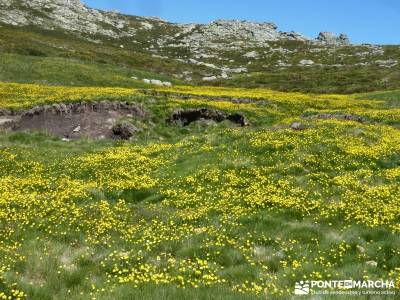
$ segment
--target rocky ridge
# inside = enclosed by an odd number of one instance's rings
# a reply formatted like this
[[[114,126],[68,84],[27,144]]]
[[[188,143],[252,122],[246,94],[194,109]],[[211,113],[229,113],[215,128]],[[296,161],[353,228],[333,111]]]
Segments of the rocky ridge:
[[[208,24],[172,24],[157,18],[141,18],[127,16],[116,12],[107,12],[89,8],[79,0],[0,0],[0,23],[16,26],[37,26],[41,28],[50,30],[61,29],[69,31],[82,35],[116,38],[129,37],[134,38],[138,31],[146,30],[151,31],[155,26],[161,24],[173,28],[175,35],[161,34],[157,42],[159,46],[199,48],[199,47],[216,48],[221,47],[225,40],[231,41],[233,46],[249,47],[262,46],[266,43],[279,40],[293,40],[342,45],[350,44],[346,35],[341,35],[337,38],[333,33],[322,33],[315,41],[295,32],[282,32],[277,30],[277,26],[272,23],[259,23],[246,21],[228,20],[218,20]]]
[[[86,59],[132,67],[167,76],[161,80],[152,74],[142,75],[133,73],[128,75],[132,79],[145,84],[170,87],[175,80],[210,85],[270,86],[272,81],[276,85],[285,85],[295,72],[298,80],[312,76],[316,70],[326,77],[330,74],[321,69],[328,68],[334,73],[344,73],[351,81],[349,69],[368,69],[373,74],[398,72],[400,57],[395,48],[388,46],[351,44],[348,36],[344,34],[337,35],[329,32],[321,32],[315,40],[296,32],[283,32],[273,23],[266,22],[262,23],[236,20],[219,20],[206,24],[176,24],[153,17],[139,17],[104,11],[89,8],[79,0],[0,0],[0,33],[3,37],[0,41],[0,52],[47,57],[59,56]],[[389,82],[395,80],[395,74],[388,77]]]
[[[37,26],[47,30],[62,29],[80,34],[93,35],[101,35],[116,38],[127,36],[133,36],[136,32],[135,28],[130,27],[127,19],[118,13],[112,12],[105,12],[89,8],[80,1],[76,0],[2,0],[0,3],[0,22],[3,23],[16,26]]]
[[[246,21],[230,20],[218,20],[206,25],[202,24],[188,24],[178,25],[181,31],[174,36],[166,39],[167,42],[174,41],[178,43],[174,44],[170,44],[170,46],[180,47],[199,48],[203,47],[212,48],[220,48],[222,44],[226,45],[226,40],[231,41],[231,46],[246,47],[262,46],[266,43],[283,39],[290,40],[308,41],[309,39],[298,33],[293,32],[289,33],[285,32],[281,32],[277,30],[277,26],[273,23],[258,23]]]

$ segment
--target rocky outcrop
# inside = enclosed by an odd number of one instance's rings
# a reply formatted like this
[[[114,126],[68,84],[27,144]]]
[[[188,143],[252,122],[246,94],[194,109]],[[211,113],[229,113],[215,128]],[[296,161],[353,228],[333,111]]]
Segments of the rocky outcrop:
[[[232,20],[219,20],[206,24],[173,24],[157,18],[149,18],[129,16],[113,12],[107,12],[89,8],[79,0],[0,0],[0,26],[4,24],[32,28],[67,31],[72,34],[96,43],[111,43],[122,51],[135,51],[139,45],[140,50],[153,57],[165,61],[174,60],[182,64],[186,64],[188,69],[196,69],[197,72],[176,74],[173,76],[190,81],[195,80],[207,82],[219,80],[231,80],[237,74],[245,74],[255,70],[258,61],[266,61],[273,57],[281,56],[275,65],[282,68],[296,65],[301,67],[316,66],[318,61],[313,62],[307,56],[299,58],[298,64],[289,63],[282,58],[297,54],[297,47],[286,47],[287,41],[302,42],[325,49],[334,46],[349,45],[349,38],[343,34],[339,36],[326,32],[321,32],[317,39],[310,39],[297,32],[281,32],[274,23],[266,22],[255,22]],[[142,79],[144,83],[160,86],[171,86],[173,83],[152,79]],[[396,64],[393,62],[383,63],[389,67]],[[235,54],[232,58],[229,53]]]
[[[303,35],[297,32],[292,31],[290,32],[281,32],[282,36],[289,40],[306,41],[310,40],[309,39]]]
[[[156,42],[159,47],[184,47],[193,49],[200,48],[209,48],[220,49],[222,44],[233,50],[265,45],[265,43],[280,40],[312,41],[298,32],[280,32],[274,23],[266,22],[262,23],[233,20],[218,20],[208,24],[173,24],[157,18],[146,18],[136,17],[133,23],[134,18],[114,12],[107,12],[89,8],[79,0],[0,0],[0,23],[18,26],[36,26],[49,30],[62,29],[86,36],[103,36],[115,38],[133,37],[140,31],[149,31],[158,26],[170,28],[160,35]],[[330,44],[349,44],[348,36],[342,34],[338,37],[331,33],[322,32],[317,39],[320,42]]]
[[[316,40],[319,42],[326,44],[337,45],[349,45],[350,43],[349,37],[345,34],[341,34],[338,36],[337,37],[334,33],[328,32],[320,32]]]
[[[220,48],[222,44],[227,45],[232,49],[247,48],[262,46],[269,42],[281,40],[292,40],[307,41],[308,39],[299,33],[293,32],[282,32],[277,30],[277,26],[273,23],[266,22],[262,23],[233,20],[218,20],[208,24],[187,24],[179,25],[180,32],[172,38],[168,38],[160,41],[161,44],[176,47],[201,48],[207,48],[216,49]]]
[[[309,66],[314,65],[314,61],[312,60],[310,60],[304,59],[300,61],[299,64],[301,66]]]
[[[117,13],[100,11],[86,7],[80,0],[1,0],[0,5],[0,22],[17,26],[38,26],[42,28],[52,30],[57,29],[61,29],[74,32],[81,34],[110,36],[116,38],[134,36],[136,29],[130,26],[128,19]]]
[[[160,80],[154,79],[143,79],[143,82],[147,84],[152,84],[152,85],[168,87],[172,87],[172,83],[170,82],[165,81],[165,82]]]
[[[196,44],[200,44],[206,41],[217,41],[221,39],[247,39],[253,41],[258,41],[260,42],[277,40],[280,36],[276,25],[272,23],[256,23],[244,21],[228,20],[219,20],[206,25],[183,25],[183,32],[189,32],[182,41],[183,43]]]

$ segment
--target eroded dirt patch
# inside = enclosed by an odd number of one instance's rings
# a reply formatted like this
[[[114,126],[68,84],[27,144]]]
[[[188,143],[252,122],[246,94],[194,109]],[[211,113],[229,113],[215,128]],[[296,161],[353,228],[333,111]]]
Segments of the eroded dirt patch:
[[[15,131],[38,131],[52,134],[62,138],[73,139],[83,138],[83,137],[95,139],[110,138],[124,138],[113,131],[114,127],[118,126],[119,120],[123,118],[136,117],[142,118],[146,115],[145,111],[136,104],[127,102],[119,102],[104,101],[91,103],[87,102],[64,104],[65,103],[50,105],[38,106],[31,109],[16,112],[10,111],[2,111],[0,118],[0,127]]]
[[[200,108],[198,109],[188,109],[184,110],[182,109],[175,111],[167,121],[171,123],[181,124],[183,126],[187,126],[193,122],[200,120],[212,120],[219,123],[225,120],[228,120],[232,122],[241,126],[248,126],[249,124],[246,119],[242,114],[236,113],[232,114],[228,114],[222,111],[204,108]]]

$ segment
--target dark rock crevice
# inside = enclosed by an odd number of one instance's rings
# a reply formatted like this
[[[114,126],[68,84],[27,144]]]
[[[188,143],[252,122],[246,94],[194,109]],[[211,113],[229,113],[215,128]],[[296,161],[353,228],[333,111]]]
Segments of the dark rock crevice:
[[[219,123],[225,120],[228,120],[243,127],[249,125],[246,119],[242,114],[236,113],[232,114],[228,114],[222,111],[204,108],[197,109],[188,109],[184,110],[182,109],[175,111],[167,121],[168,123],[172,123],[179,124],[183,126],[187,126],[193,122],[200,120],[212,120]]]

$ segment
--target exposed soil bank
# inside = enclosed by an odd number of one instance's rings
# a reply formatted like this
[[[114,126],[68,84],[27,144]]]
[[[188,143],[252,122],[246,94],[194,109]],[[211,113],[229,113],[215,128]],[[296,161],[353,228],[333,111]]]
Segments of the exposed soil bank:
[[[1,110],[0,115],[0,127],[15,131],[37,131],[49,133],[63,138],[74,139],[85,137],[94,139],[111,138],[122,138],[115,134],[114,127],[118,125],[118,121],[122,118],[127,117],[145,117],[146,113],[137,104],[126,102],[117,102],[104,101],[100,102],[86,102],[67,104],[62,103],[51,105],[38,106],[28,110],[16,111]]]

